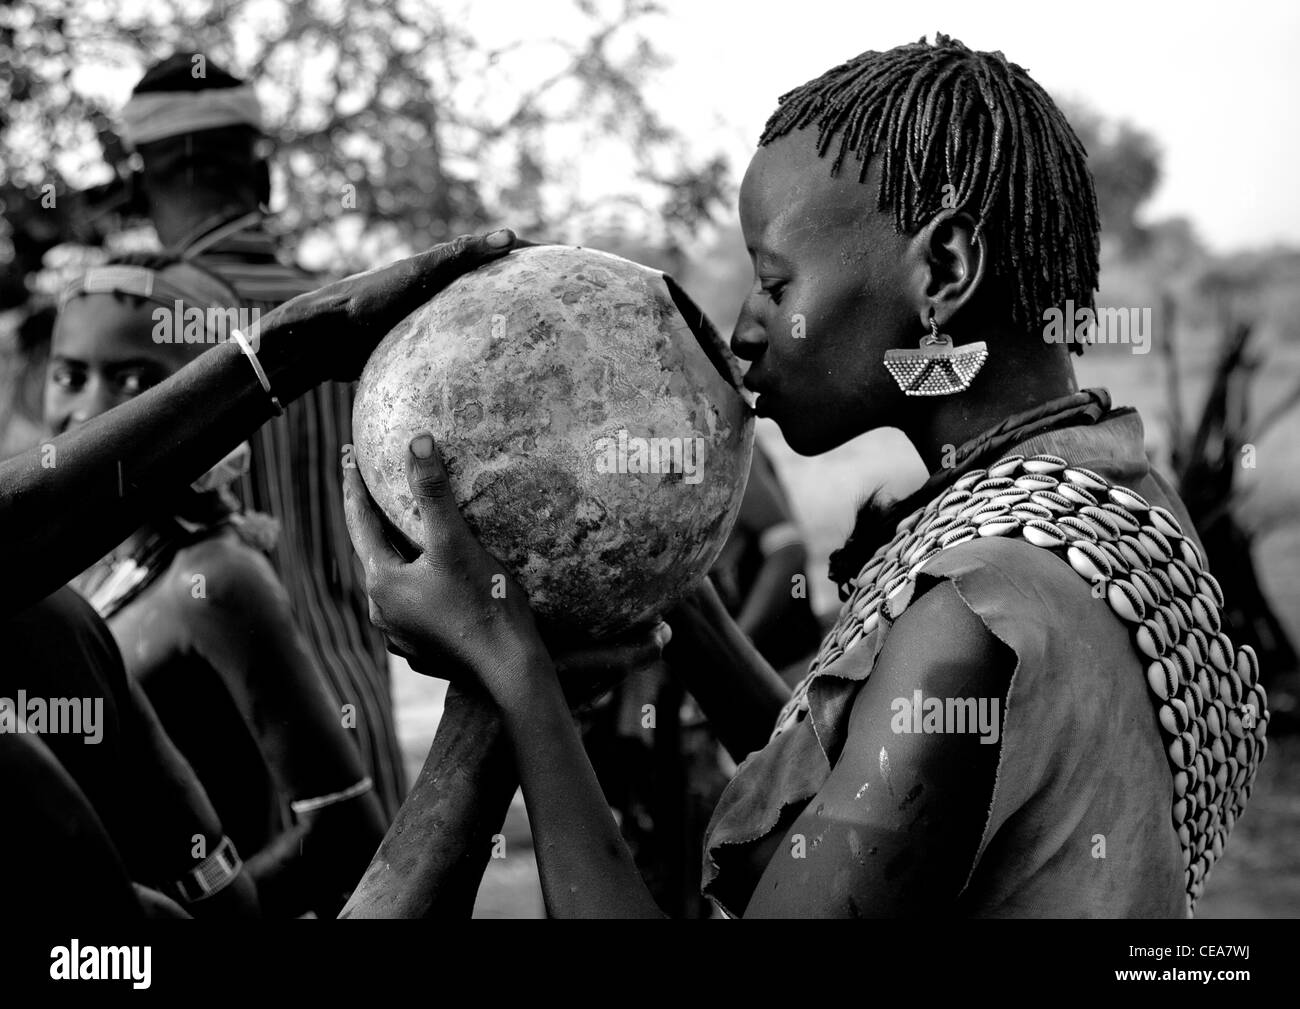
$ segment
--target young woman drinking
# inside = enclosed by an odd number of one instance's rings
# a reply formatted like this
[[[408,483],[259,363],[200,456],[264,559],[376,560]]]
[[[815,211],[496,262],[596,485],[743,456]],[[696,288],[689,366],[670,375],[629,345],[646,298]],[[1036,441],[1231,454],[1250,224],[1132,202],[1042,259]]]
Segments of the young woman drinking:
[[[728,914],[750,916],[1187,916],[1246,801],[1265,742],[1266,709],[1252,651],[1235,648],[1220,618],[1222,599],[1183,507],[1145,458],[1142,423],[1133,409],[1113,409],[1104,390],[1079,391],[1067,346],[1047,323],[1068,304],[1090,309],[1098,279],[1098,214],[1084,149],[1052,100],[1018,65],[944,37],[856,57],[781,98],[740,188],[740,215],[756,278],[731,338],[758,404],[800,454],[820,454],[874,428],[898,427],[911,439],[932,477],[903,502],[868,501],[830,567],[846,605],[793,695],[735,634],[715,596],[702,587],[685,629],[702,649],[734,644],[690,686],[742,764],[712,818],[704,858],[704,889]],[[512,584],[501,601],[490,591],[502,568],[478,544],[457,512],[431,437],[412,439],[409,477],[425,519],[424,554],[409,564],[394,552],[357,473],[344,474],[354,540],[366,567],[375,621],[416,664],[454,662],[492,697],[510,736],[530,816],[548,910],[553,915],[657,915],[602,799],[522,589]]]

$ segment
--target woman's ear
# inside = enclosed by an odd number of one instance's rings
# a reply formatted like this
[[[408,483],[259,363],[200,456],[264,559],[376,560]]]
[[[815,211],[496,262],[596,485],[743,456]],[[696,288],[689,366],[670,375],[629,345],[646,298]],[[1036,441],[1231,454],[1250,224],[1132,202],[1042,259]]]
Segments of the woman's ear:
[[[914,235],[908,251],[912,264],[912,296],[918,316],[926,327],[931,313],[942,328],[961,308],[973,299],[984,279],[986,260],[984,244],[976,233],[976,223],[968,213],[946,208],[938,213]]]

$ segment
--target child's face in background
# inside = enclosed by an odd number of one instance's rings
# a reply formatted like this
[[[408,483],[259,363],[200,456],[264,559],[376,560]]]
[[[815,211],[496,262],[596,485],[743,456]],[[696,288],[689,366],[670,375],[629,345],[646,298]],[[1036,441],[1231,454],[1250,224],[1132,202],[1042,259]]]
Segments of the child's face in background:
[[[44,392],[44,414],[46,423],[55,436],[77,426],[147,390],[172,375],[205,349],[204,345],[160,344],[152,339],[154,302],[110,294],[93,294],[74,299],[61,310],[54,330]]]

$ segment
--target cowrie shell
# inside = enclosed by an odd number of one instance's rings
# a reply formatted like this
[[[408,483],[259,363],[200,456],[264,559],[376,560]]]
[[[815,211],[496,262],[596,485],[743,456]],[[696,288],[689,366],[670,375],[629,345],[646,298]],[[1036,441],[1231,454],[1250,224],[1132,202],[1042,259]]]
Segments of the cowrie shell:
[[[986,503],[979,509],[970,516],[971,523],[977,526],[989,521],[995,520],[1001,518],[1005,514],[1005,510],[998,506]]]
[[[1207,634],[1217,634],[1221,626],[1217,608],[1206,596],[1198,593],[1192,597],[1191,604],[1195,626]]]
[[[1186,819],[1189,805],[1187,799],[1181,798],[1172,803],[1172,813],[1173,821],[1180,826]]]
[[[1140,651],[1149,658],[1157,659],[1164,655],[1166,646],[1163,634],[1152,620],[1148,619],[1142,622],[1135,632],[1135,640]]]
[[[958,488],[954,486],[944,493],[940,500],[940,509],[941,511],[951,505],[960,504],[969,500],[972,495],[969,489]]]
[[[1258,674],[1259,670],[1257,657],[1252,646],[1244,645],[1237,651],[1236,666],[1236,672],[1245,688],[1254,688],[1258,682]]]
[[[1113,611],[1122,619],[1131,623],[1137,623],[1145,619],[1145,605],[1136,589],[1127,581],[1117,578],[1111,580],[1107,588],[1107,599]]]
[[[991,503],[1008,509],[1020,503],[1030,501],[1030,492],[1015,488],[1011,488],[996,493],[989,499]]]
[[[1047,454],[1038,454],[1024,459],[1023,468],[1028,472],[1038,474],[1049,474],[1061,472],[1067,468],[1068,464],[1062,457]]]
[[[1178,696],[1183,701],[1193,718],[1201,716],[1204,704],[1204,699],[1197,681],[1193,678],[1183,685]]]
[[[965,474],[955,481],[953,487],[954,490],[964,490],[968,491],[987,477],[987,470],[983,469],[976,469]]]
[[[925,538],[931,543],[935,543],[943,533],[959,524],[961,520],[955,512],[945,515],[939,515],[929,524]]]
[[[1198,627],[1192,627],[1188,633],[1186,639],[1194,657],[1197,667],[1204,665],[1208,657],[1209,636]]]
[[[1165,635],[1167,646],[1172,647],[1179,639],[1181,635],[1177,622],[1170,609],[1162,604],[1158,604],[1153,615],[1159,624]]]
[[[1172,601],[1174,596],[1172,583],[1165,571],[1157,567],[1152,569],[1150,573],[1160,585],[1161,589],[1161,600],[1167,603]]]
[[[1228,708],[1234,708],[1241,704],[1243,693],[1242,682],[1235,672],[1221,674],[1219,682],[1219,698]]]
[[[945,502],[938,510],[939,516],[956,518],[961,512],[972,496],[969,492],[962,491],[956,499]]]
[[[1146,589],[1156,603],[1164,603],[1163,588],[1150,572],[1136,571],[1132,573],[1132,580]]]
[[[1171,611],[1175,616],[1181,629],[1185,634],[1193,624],[1194,617],[1190,607],[1184,599],[1174,595],[1169,605]]]
[[[1189,779],[1186,771],[1181,770],[1174,773],[1174,781],[1175,793],[1181,797],[1186,793],[1189,783]]]
[[[1076,540],[1067,550],[1067,559],[1075,571],[1090,582],[1111,578],[1113,570],[1111,562],[1097,546],[1084,540]]]
[[[1152,525],[1167,537],[1176,538],[1182,538],[1183,534],[1181,526],[1176,517],[1168,510],[1160,506],[1151,506],[1148,513],[1148,518]]]
[[[1147,675],[1148,683],[1153,693],[1163,701],[1167,701],[1177,692],[1179,680],[1176,664],[1167,657],[1157,659],[1149,664],[1147,668]]]
[[[1180,664],[1180,681],[1185,684],[1191,682],[1200,663],[1197,662],[1191,648],[1185,639],[1174,647],[1173,654]]]
[[[942,535],[939,541],[942,548],[947,548],[961,544],[975,538],[977,534],[976,529],[970,525],[964,525],[957,528],[952,529]]]
[[[1155,594],[1151,591],[1151,587],[1140,578],[1145,573],[1140,571],[1134,571],[1130,573],[1130,581],[1139,592],[1148,609],[1155,608],[1158,604],[1158,600]]]
[[[1108,492],[1108,496],[1111,501],[1133,512],[1147,512],[1150,506],[1146,499],[1136,492],[1128,488],[1116,485],[1111,487]]]
[[[1106,491],[1109,486],[1108,482],[1095,472],[1081,467],[1072,467],[1064,470],[1063,479],[1089,490]]]
[[[1197,573],[1204,571],[1204,563],[1197,548],[1192,544],[1190,540],[1184,538],[1179,543],[1180,550],[1183,561]]]
[[[1097,506],[1099,502],[1092,494],[1082,487],[1066,482],[1060,482],[1056,489],[1061,496],[1081,506]]]
[[[1198,592],[1206,596],[1220,609],[1224,606],[1224,596],[1220,585],[1217,579],[1206,570],[1197,575],[1196,582]]]
[[[1128,561],[1124,556],[1117,548],[1115,543],[1111,542],[1100,542],[1099,546],[1110,560],[1117,570],[1123,573],[1128,571],[1129,567]]]
[[[1227,754],[1221,738],[1215,737],[1210,744],[1210,751],[1215,760],[1221,763],[1226,760]]]
[[[1004,477],[1018,472],[1025,458],[1022,454],[1015,454],[998,461],[989,467],[989,475],[993,477]]]
[[[1218,691],[1218,676],[1206,666],[1202,666],[1197,673],[1196,683],[1203,697],[1208,701],[1213,701],[1217,699]]]
[[[986,521],[978,526],[978,534],[983,537],[1004,536],[1015,532],[1020,526],[1020,521],[1008,515],[1002,518]]]
[[[1057,526],[1074,539],[1081,539],[1096,543],[1098,538],[1096,533],[1088,523],[1078,517],[1070,515],[1064,515],[1057,519]],[[1044,508],[1043,510],[1051,514],[1049,509]]]
[[[1232,667],[1232,642],[1224,646],[1221,634],[1210,638],[1209,657],[1210,665],[1220,672],[1229,672]]]
[[[1066,536],[1057,526],[1050,522],[1040,519],[1030,519],[1025,522],[1021,532],[1024,539],[1034,545],[1046,548],[1054,548],[1062,546],[1066,543]]]
[[[1164,564],[1168,563],[1173,557],[1173,548],[1168,538],[1153,527],[1143,527],[1137,535],[1138,542],[1155,561]]]
[[[1176,559],[1167,566],[1166,572],[1177,592],[1181,594],[1190,596],[1197,591],[1193,574],[1184,562]]]
[[[1101,541],[1106,542],[1117,540],[1122,531],[1112,514],[1099,507],[1085,506],[1079,510],[1080,517],[1089,522]]]
[[[1184,732],[1176,737],[1168,746],[1168,751],[1171,759],[1178,768],[1185,768],[1194,760],[1195,747],[1192,735]],[[1190,836],[1183,843],[1187,844],[1190,840]]]
[[[880,615],[880,610],[877,605],[863,620],[862,625],[864,635],[872,632],[878,626]]]
[[[1122,533],[1132,535],[1137,533],[1141,527],[1139,521],[1129,512],[1121,506],[1107,501],[1099,506],[1100,510],[1107,512],[1115,521]]]
[[[1135,537],[1129,534],[1122,534],[1116,545],[1122,555],[1131,567],[1146,572],[1151,566],[1151,558]]]
[[[864,632],[862,627],[858,626],[849,637],[843,646],[843,651],[846,653],[852,649],[864,636]]]
[[[1223,732],[1224,728],[1224,724],[1218,710],[1215,706],[1212,705],[1206,709],[1205,718],[1208,731],[1211,737],[1216,740]],[[1226,759],[1226,753],[1224,757],[1219,759]]]
[[[1047,475],[1031,474],[1025,474],[1015,479],[1015,487],[1028,492],[1055,489],[1060,482],[1055,478]]]
[[[1075,511],[1075,504],[1054,490],[1040,490],[1032,492],[1031,500],[1048,508],[1056,514],[1066,514]]]
[[[1029,501],[1024,501],[1012,507],[1011,511],[1012,515],[1024,521],[1033,518],[1047,520],[1053,519],[1054,514],[1051,510],[1035,502]]]
[[[971,488],[972,494],[989,496],[993,492],[1008,489],[1014,487],[1014,482],[1010,477],[989,475]]]

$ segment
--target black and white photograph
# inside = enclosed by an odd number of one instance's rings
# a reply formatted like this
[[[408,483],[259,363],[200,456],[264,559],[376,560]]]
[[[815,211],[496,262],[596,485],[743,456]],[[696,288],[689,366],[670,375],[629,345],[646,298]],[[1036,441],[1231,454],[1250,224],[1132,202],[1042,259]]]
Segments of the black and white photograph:
[[[1110,991],[1162,982],[1239,991],[1287,969],[1274,920],[1300,918],[1300,10],[1290,1],[848,4],[827,0],[10,0],[0,4],[0,913],[28,944],[0,955],[4,976],[42,991],[198,994],[215,944],[315,944],[319,958],[396,943],[415,952],[457,919],[906,919],[960,932],[961,956],[996,959],[999,927],[970,919],[1052,919],[1079,942],[1073,973]],[[387,934],[288,919],[420,919]],[[290,955],[261,949],[262,969],[288,976]]]

